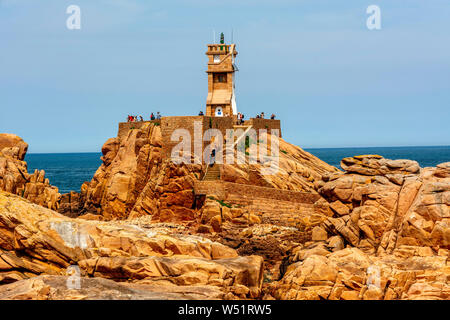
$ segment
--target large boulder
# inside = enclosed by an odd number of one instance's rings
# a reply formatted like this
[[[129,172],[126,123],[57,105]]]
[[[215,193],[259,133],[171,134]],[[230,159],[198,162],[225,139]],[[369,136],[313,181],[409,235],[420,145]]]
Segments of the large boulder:
[[[28,144],[23,141],[23,139],[16,135],[12,134],[0,133],[0,152],[5,156],[18,160],[23,161],[25,157],[26,153],[28,149]]]
[[[97,277],[91,278],[83,277],[79,279],[79,287],[71,287],[70,283],[78,280],[66,275],[43,275],[35,277],[17,281],[13,283],[0,286],[0,300],[183,300],[181,299],[196,300],[222,299],[226,296],[218,287],[197,285],[193,286],[187,286],[144,284],[139,284],[124,282],[118,282],[111,280]]]
[[[215,291],[220,290],[223,296],[229,298],[259,297],[262,283],[263,258],[256,256],[239,257],[235,250],[208,239],[184,233],[183,225],[149,224],[149,219],[104,222],[79,218],[73,219],[36,205],[11,194],[0,192],[0,285],[43,275],[65,275],[67,270],[75,266],[79,268],[81,277],[90,277],[105,278],[116,281],[128,281],[151,285],[206,286]]]
[[[152,123],[147,123],[138,128],[130,130],[116,138],[109,139],[102,147],[102,164],[93,177],[92,181],[86,183],[82,186],[79,198],[84,200],[80,208],[80,213],[89,213],[101,215],[107,219],[123,219],[149,215],[156,221],[185,221],[194,219],[194,212],[192,208],[194,200],[192,191],[193,187],[193,181],[201,175],[201,166],[197,165],[176,166],[167,159],[162,159],[161,127]]]
[[[440,255],[433,254],[424,256],[423,247],[413,247],[410,256],[402,256],[400,252],[382,257],[368,255],[357,248],[348,248],[333,252],[327,251],[328,247],[316,243],[313,247],[298,247],[290,258],[290,264],[281,280],[271,283],[266,290],[267,294],[277,299],[312,300],[394,300],[398,299],[409,300],[421,299],[448,300],[450,296],[450,286],[448,282],[450,271],[447,262],[449,252],[444,252]]]
[[[402,245],[429,246],[437,253],[441,248],[450,249],[450,227],[449,223],[450,213],[449,207],[450,181],[448,177],[449,169],[448,164],[442,164],[434,168],[419,168],[416,162],[408,160],[389,160],[378,156],[368,155],[342,159],[342,166],[347,171],[343,174],[326,176],[318,191],[329,203],[335,214],[324,222],[323,227],[332,234],[340,235],[351,245],[359,248],[367,253],[374,254],[392,253],[394,249]]]
[[[24,160],[28,146],[20,137],[12,134],[0,134],[0,190],[19,195],[37,204],[56,210],[59,204],[60,196],[58,188],[51,186],[49,180],[45,178],[45,170],[35,170],[34,174],[29,174],[27,170],[27,164]]]

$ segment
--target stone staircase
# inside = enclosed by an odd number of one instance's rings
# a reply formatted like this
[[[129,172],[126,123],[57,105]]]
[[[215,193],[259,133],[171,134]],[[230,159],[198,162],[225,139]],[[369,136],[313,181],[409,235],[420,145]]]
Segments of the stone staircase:
[[[209,181],[220,180],[220,167],[218,164],[214,163],[213,166],[208,166],[207,169],[205,176],[203,177],[203,181]]]

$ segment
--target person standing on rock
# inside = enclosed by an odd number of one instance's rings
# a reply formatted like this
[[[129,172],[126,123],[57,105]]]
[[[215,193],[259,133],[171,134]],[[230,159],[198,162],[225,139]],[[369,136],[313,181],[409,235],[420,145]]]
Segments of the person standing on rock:
[[[210,166],[213,166],[214,162],[215,164],[215,160],[216,150],[215,149],[212,149],[210,157]]]
[[[157,118],[157,120],[161,120],[161,117],[160,112],[157,112],[156,120]]]
[[[155,120],[155,117],[152,111],[150,118],[151,121]]]

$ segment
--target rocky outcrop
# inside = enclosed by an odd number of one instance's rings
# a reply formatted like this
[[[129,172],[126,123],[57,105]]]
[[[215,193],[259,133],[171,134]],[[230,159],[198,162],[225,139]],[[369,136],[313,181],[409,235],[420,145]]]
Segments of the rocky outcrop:
[[[422,299],[439,300],[450,300],[450,287],[449,283],[450,271],[447,252],[442,251],[439,255],[433,255],[430,251],[424,250],[413,251],[411,255],[405,256],[400,252],[380,257],[366,254],[357,248],[350,247],[332,252],[332,248],[329,243],[320,243],[296,248],[290,258],[292,263],[287,268],[286,272],[280,281],[268,285],[267,293],[277,299],[310,300],[393,300],[397,299],[410,300]]]
[[[2,156],[21,161],[23,161],[25,157],[26,153],[28,149],[28,144],[24,142],[21,138],[13,134],[7,134],[3,133],[5,134],[0,134],[0,151],[2,152]]]
[[[78,288],[73,288],[67,285],[72,281],[70,276],[41,275],[33,278],[22,280],[6,285],[0,286],[0,300],[184,300],[200,300],[223,299],[224,294],[218,287],[197,285],[193,286],[159,285],[143,284],[123,282],[118,282],[101,278],[91,278],[83,277],[80,279]]]
[[[193,190],[195,181],[199,180],[204,173],[205,168],[200,165],[177,165],[162,156],[162,146],[161,129],[159,125],[154,123],[144,123],[139,128],[131,129],[115,138],[109,139],[102,148],[102,164],[95,174],[91,182],[84,184],[79,198],[85,202],[82,206],[81,213],[99,214],[108,219],[121,219],[147,215],[151,215],[154,221],[192,221],[196,219],[196,205]],[[281,140],[280,145],[280,158],[277,169],[277,173],[273,175],[262,175],[263,164],[222,165],[222,180],[247,185],[263,186],[277,189],[315,193],[314,182],[321,179],[324,174],[336,173],[340,171],[299,148]],[[77,207],[79,203],[76,199],[71,207]]]
[[[175,291],[182,294],[182,289],[172,290],[173,286],[186,286],[186,293],[193,286],[203,286],[216,293],[220,291],[222,298],[242,298],[259,296],[262,283],[263,258],[256,256],[239,257],[236,251],[228,247],[204,238],[187,234],[182,225],[158,224],[150,224],[148,219],[103,222],[94,220],[68,218],[48,209],[35,205],[9,193],[0,192],[0,285],[24,280],[22,287],[18,291],[22,292],[36,281],[45,288],[45,292],[53,292],[52,285],[44,284],[56,278],[42,278],[26,281],[39,275],[65,275],[68,270],[74,267],[79,268],[81,277],[110,279],[114,281],[136,283],[159,287],[160,292],[166,285],[168,292]],[[97,285],[89,280],[87,284]]]
[[[323,180],[316,182],[316,188],[323,197],[321,207],[332,211],[332,215],[315,228],[311,240],[294,247],[281,266],[281,279],[272,283],[266,287],[267,296],[279,299],[342,299],[346,300],[361,299],[419,299],[448,300],[450,296],[450,262],[449,258],[450,240],[450,164],[445,163],[433,168],[420,168],[414,160],[388,160],[378,156],[368,155],[342,159],[341,167],[347,171],[343,174],[324,175]]]
[[[49,180],[45,178],[45,170],[37,170],[32,174],[27,173],[27,165],[24,160],[28,146],[20,137],[10,134],[0,134],[0,190],[6,191],[15,194],[19,195],[37,204],[56,210],[59,204],[60,195],[57,188],[50,185]]]
[[[334,213],[324,224],[324,228],[331,234],[336,234],[342,236],[346,242],[370,254],[392,253],[393,250],[401,246],[430,246],[435,253],[442,249],[450,249],[450,200],[450,180],[447,176],[450,172],[448,163],[442,164],[435,168],[425,168],[421,169],[415,161],[405,160],[389,160],[376,156],[357,156],[352,158],[346,158],[342,160],[342,167],[347,170],[345,174],[339,175],[324,176],[324,180],[317,185],[319,193],[329,202],[329,206]]]
[[[263,164],[223,165],[221,169],[222,189],[213,184],[203,185],[208,191],[197,194],[194,190],[206,169],[200,165],[176,165],[162,156],[161,127],[156,123],[142,123],[138,128],[124,129],[118,137],[108,140],[102,148],[102,164],[91,181],[82,185],[81,192],[60,196],[56,188],[50,186],[43,171],[28,175],[24,158],[28,146],[17,136],[0,135],[0,189],[8,192],[0,192],[0,297],[10,299],[206,299],[264,298],[269,299],[449,299],[450,201],[450,163],[443,163],[434,168],[420,168],[417,162],[409,160],[391,160],[375,155],[356,156],[343,159],[341,165],[344,172],[330,166],[301,149],[281,140],[278,170],[274,175],[262,175]],[[81,286],[75,290],[67,284],[74,280]],[[78,270],[77,278],[73,278],[72,270]],[[60,211],[62,215],[41,206]]]
[[[222,180],[236,183],[257,185],[258,186],[269,187],[283,190],[304,191],[315,193],[314,182],[321,180],[322,175],[331,174],[340,172],[338,169],[328,164],[297,146],[291,144],[280,138],[279,141],[279,159],[274,174],[264,174],[263,169],[267,167],[264,162],[264,158],[259,160],[258,164],[235,164],[231,165],[227,164],[223,165],[222,174]],[[261,141],[271,141],[271,135],[269,134],[262,134]]]
[[[81,197],[85,199],[81,213],[89,213],[102,215],[107,219],[121,219],[149,215],[155,220],[166,221],[181,221],[194,219],[194,212],[192,208],[194,200],[193,191],[193,181],[201,175],[201,166],[177,166],[167,160],[163,161],[161,154],[161,131],[159,125],[152,123],[147,123],[137,129],[129,130],[125,135],[110,139],[105,143],[102,149],[102,164],[95,174],[91,182],[84,184],[81,190]]]

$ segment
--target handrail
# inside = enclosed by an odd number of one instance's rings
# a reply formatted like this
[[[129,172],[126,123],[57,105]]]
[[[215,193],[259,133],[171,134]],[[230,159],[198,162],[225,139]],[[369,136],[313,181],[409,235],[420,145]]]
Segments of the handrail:
[[[200,181],[206,181],[204,180],[206,176],[208,171],[209,166],[207,163],[206,168],[206,170],[204,175],[203,176],[202,180]]]

